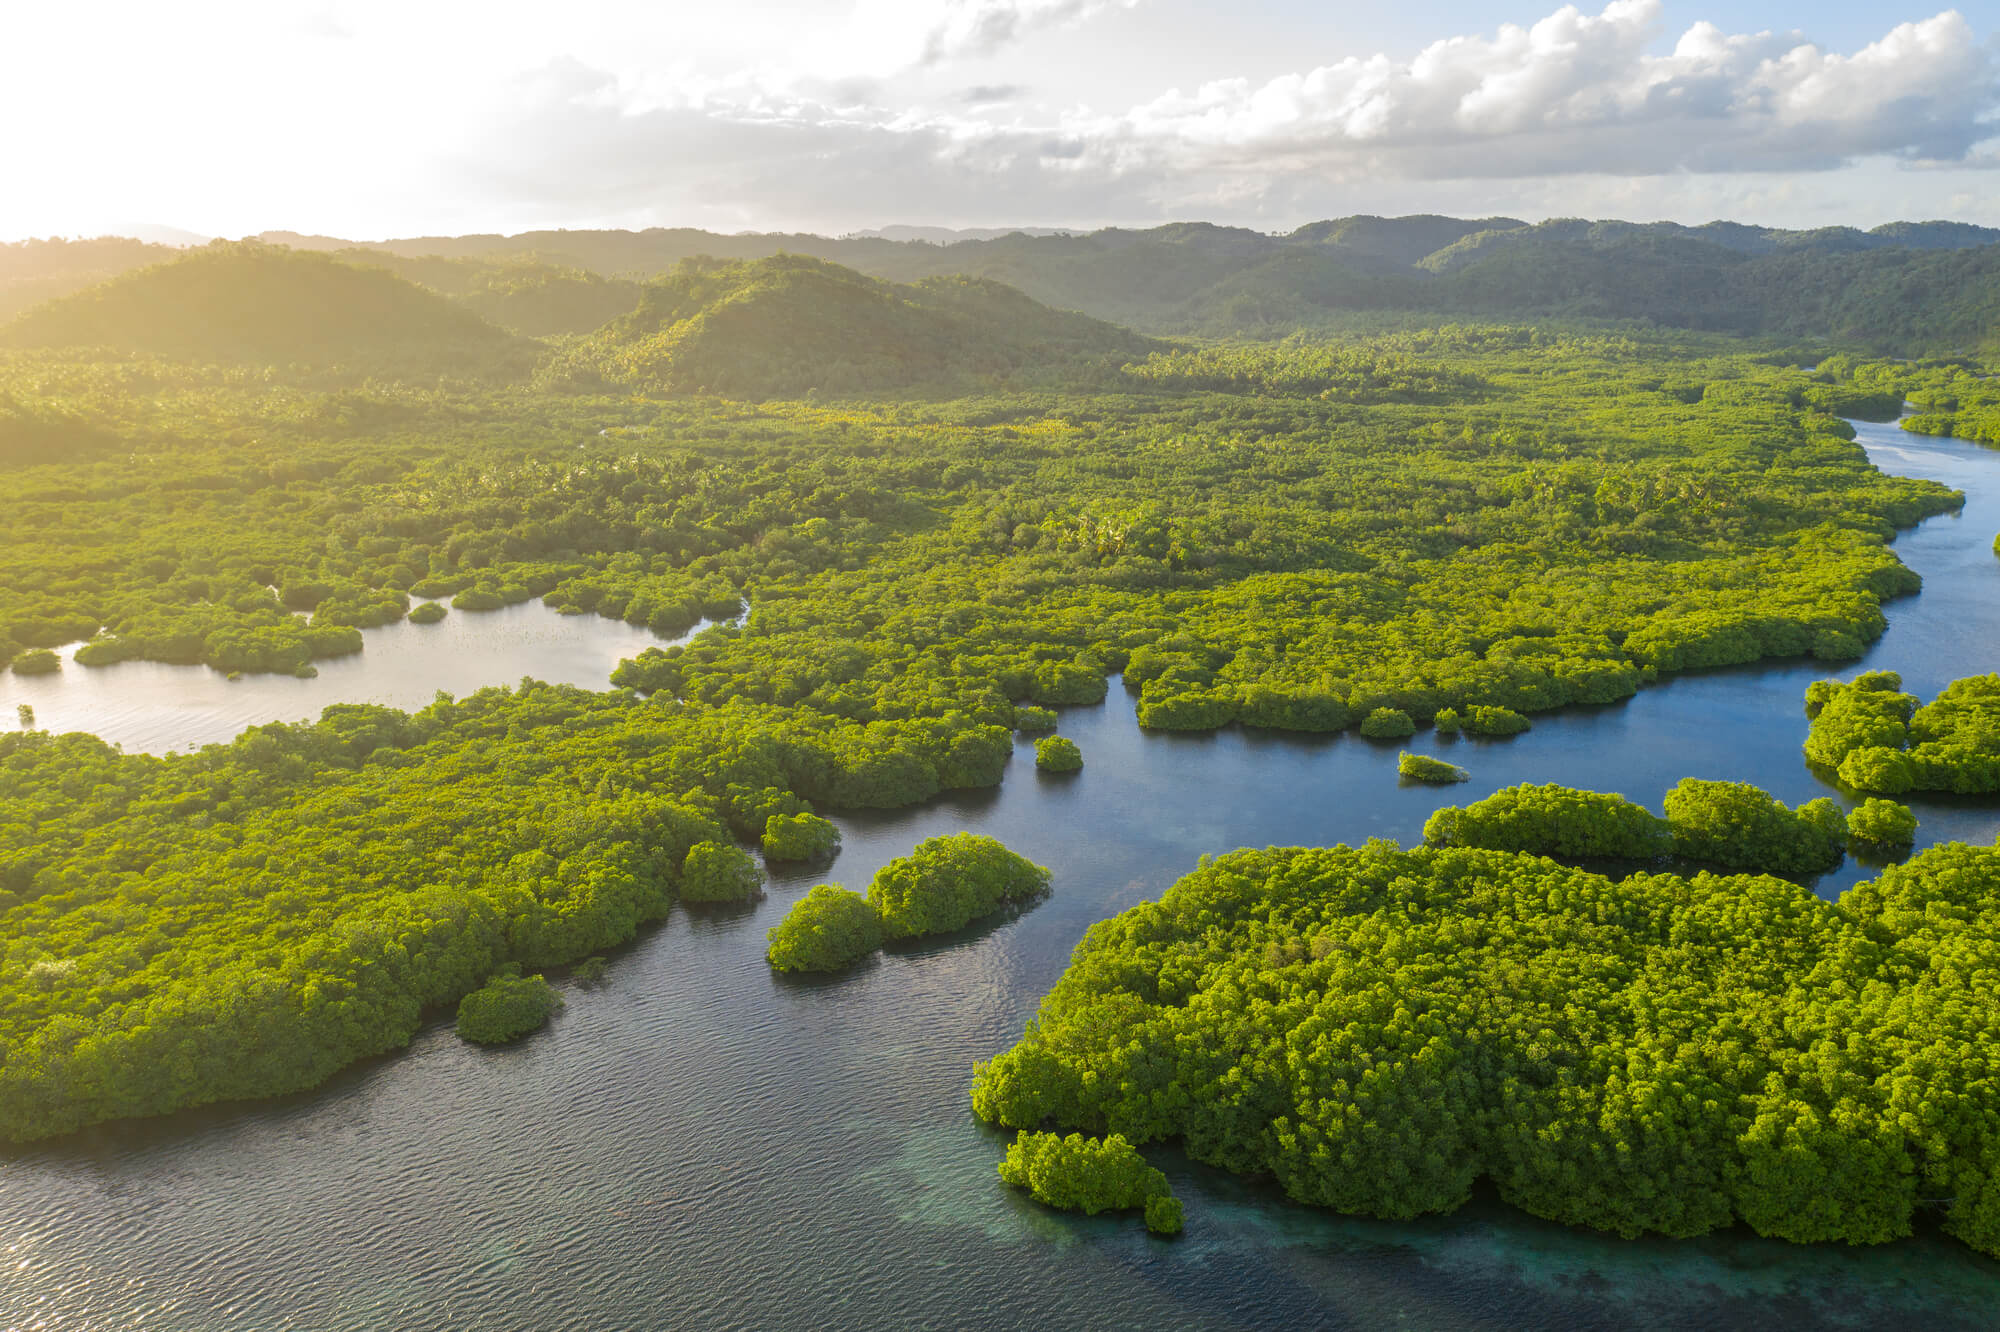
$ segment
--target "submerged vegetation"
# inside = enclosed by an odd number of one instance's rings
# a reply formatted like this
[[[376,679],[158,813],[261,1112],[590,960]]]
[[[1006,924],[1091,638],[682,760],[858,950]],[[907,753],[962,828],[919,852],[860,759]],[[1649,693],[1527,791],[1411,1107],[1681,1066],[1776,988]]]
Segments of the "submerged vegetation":
[[[1785,1240],[1876,1243],[1908,1234],[1921,1213],[1981,1252],[2000,1255],[2000,1103],[1985,1067],[2000,1044],[2000,1013],[1967,991],[1964,978],[2000,965],[2000,850],[1952,844],[1927,851],[1831,904],[1776,877],[1642,874],[1619,880],[1510,852],[1369,847],[1243,851],[1206,862],[1162,896],[1091,928],[1018,1045],[976,1071],[971,1103],[982,1119],[1012,1128],[1121,1136],[1132,1144],[1177,1140],[1193,1158],[1236,1172],[1271,1175],[1297,1201],[1394,1219],[1459,1208],[1482,1178],[1531,1214],[1623,1234],[1697,1235],[1738,1223]]]

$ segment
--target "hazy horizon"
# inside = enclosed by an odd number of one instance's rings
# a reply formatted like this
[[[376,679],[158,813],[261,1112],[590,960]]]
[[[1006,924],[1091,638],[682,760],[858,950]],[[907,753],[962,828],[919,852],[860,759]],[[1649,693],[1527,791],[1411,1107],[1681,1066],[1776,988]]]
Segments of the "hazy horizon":
[[[797,235],[829,239],[941,240],[947,233],[954,240],[984,239],[1020,233],[1034,236],[1085,235],[1104,230],[1145,230],[1178,225],[1211,225],[1281,237],[1318,223],[1354,217],[1377,217],[1392,221],[1421,216],[1445,216],[1460,220],[1503,216],[1499,213],[1416,214],[1379,212],[1363,209],[1337,216],[1305,218],[1285,226],[1264,227],[1191,216],[1166,218],[1134,224],[1109,223],[1093,226],[1050,224],[940,226],[891,222],[873,226],[838,230],[827,228],[768,229],[748,228],[730,231],[668,221],[628,227],[558,226],[498,229],[472,226],[463,231],[377,235],[342,235],[293,227],[266,227],[236,235],[207,235],[164,224],[129,224],[92,233],[0,235],[0,243],[46,240],[132,239],[151,244],[192,247],[219,241],[242,241],[285,236],[368,245],[405,243],[426,238],[458,238],[489,235],[507,237],[544,232],[627,232],[692,230],[730,237]],[[1582,220],[1640,225],[1671,224],[1696,227],[1717,222],[1782,230],[1806,230],[1746,217],[1677,218],[1590,216]],[[1847,228],[1864,232],[1895,223],[1961,222],[1965,219],[1894,214],[1866,221],[1824,220],[1813,224],[1818,228]],[[1578,214],[1516,215],[1512,219],[1532,225],[1578,218]],[[1998,219],[1976,225],[2000,228]]]
[[[45,6],[13,17],[20,49],[42,52],[0,91],[0,115],[22,127],[0,238],[101,235],[164,227],[212,237],[282,230],[360,240],[527,230],[669,227],[840,235],[886,227],[1097,229],[1195,219],[1271,232],[1354,213],[1737,222],[1800,228],[1929,219],[1999,224],[2000,75],[1994,6],[1824,6],[1804,23],[1775,3],[1620,0],[1592,9],[1521,0],[1503,9],[1454,2],[1370,12],[1261,0],[1221,23],[1193,0],[750,0],[723,13],[597,0],[549,13],[523,4],[396,6],[381,0],[266,5],[220,0],[171,7],[117,0],[87,13]]]

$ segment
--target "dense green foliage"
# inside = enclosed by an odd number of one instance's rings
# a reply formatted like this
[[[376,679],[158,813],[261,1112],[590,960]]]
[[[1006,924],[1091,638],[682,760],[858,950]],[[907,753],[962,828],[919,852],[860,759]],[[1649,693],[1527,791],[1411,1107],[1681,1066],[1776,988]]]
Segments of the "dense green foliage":
[[[359,268],[325,256],[248,243],[211,245],[37,307],[0,329],[0,345],[21,348],[110,348],[188,361],[307,366],[373,373],[393,378],[435,378],[440,374],[517,377],[531,368],[534,348],[446,300],[378,269]]]
[[[54,651],[47,649],[32,649],[22,653],[13,660],[12,669],[16,674],[27,676],[55,674],[61,670],[61,659]]]
[[[524,683],[518,691],[490,690],[410,714],[360,704],[330,707],[316,725],[253,727],[231,744],[166,758],[121,753],[88,736],[11,732],[0,738],[0,1137],[40,1138],[99,1121],[312,1086],[351,1061],[407,1044],[427,1007],[455,1002],[512,962],[536,970],[599,953],[670,910],[689,873],[710,871],[733,892],[754,884],[755,868],[731,842],[730,828],[759,828],[803,797],[835,804],[923,799],[952,748],[949,728],[923,722],[854,722],[746,705],[711,707]],[[960,856],[951,847],[916,858],[899,878],[917,910],[1024,888],[1005,854]],[[953,869],[1003,870],[959,880]]]
[[[1920,823],[1914,813],[1905,805],[1879,798],[1868,798],[1847,814],[1848,835],[1853,843],[1879,850],[1890,851],[1911,847]]]
[[[1913,433],[1957,437],[1983,444],[2000,444],[2000,384],[1994,383],[1991,365],[1960,356],[1913,361],[1857,362],[1842,356],[1819,368],[1836,382],[1877,391],[1896,405],[1881,419],[1895,419],[1906,401],[1914,408],[1914,414],[1901,418],[1902,428]]]
[[[1481,395],[1489,386],[1476,375],[1458,371],[1399,349],[1385,355],[1365,346],[1316,343],[1298,337],[1284,346],[1217,346],[1157,353],[1127,368],[1126,374],[1146,383],[1238,393],[1302,395],[1343,402],[1465,402]]]
[[[1156,345],[1113,325],[1048,308],[999,283],[943,277],[901,288],[813,258],[781,256],[752,262],[690,261],[642,290],[638,307],[587,339],[566,346],[544,376],[548,383],[624,387],[647,392],[702,392],[743,398],[794,397],[811,392],[855,393],[1000,383],[1019,378],[1073,380],[1091,364],[1104,373]]]
[[[1018,1045],[977,1070],[971,1102],[983,1119],[1013,1128],[1121,1135],[1135,1145],[1177,1138],[1194,1158],[1240,1172],[1270,1174],[1294,1199],[1351,1212],[1399,1218],[1459,1207],[1484,1177],[1509,1201],[1541,1216],[1626,1234],[1696,1235],[1741,1221],[1759,1233],[1797,1241],[1879,1242],[1909,1233],[1919,1209],[1933,1209],[1947,1231],[1985,1253],[2000,1254],[2000,1099],[1989,1068],[2000,1046],[2000,1013],[1977,978],[2000,966],[2000,849],[1942,845],[1849,892],[1837,907],[1780,878],[1644,875],[1617,880],[1533,857],[1491,851],[1398,849],[1378,842],[1361,849],[1243,851],[1205,863],[1162,896],[1091,928]]]
[[[1373,710],[1363,720],[1359,729],[1363,736],[1376,739],[1401,739],[1410,737],[1415,733],[1416,725],[1407,712],[1397,708],[1381,707]]]
[[[682,900],[691,903],[740,903],[749,901],[762,894],[763,874],[751,857],[736,845],[705,840],[688,849],[682,868],[679,892]]]
[[[1049,872],[1009,851],[997,839],[968,833],[927,838],[906,856],[893,859],[876,874],[865,897],[836,886],[821,885],[795,904],[782,923],[769,931],[771,964],[781,970],[837,971],[853,964],[890,940],[950,932],[1012,904],[1029,901],[1048,892]]]
[[[1167,1236],[1181,1231],[1181,1210],[1162,1172],[1150,1166],[1126,1139],[1116,1134],[1101,1138],[1023,1131],[1017,1135],[997,1169],[1002,1181],[1030,1191],[1040,1203],[1065,1210],[1080,1210],[1090,1215],[1109,1210],[1143,1209],[1149,1230]]]
[[[1080,749],[1073,741],[1061,736],[1047,736],[1036,743],[1036,766],[1043,771],[1062,773],[1079,771],[1083,766],[1083,759]]]
[[[1525,784],[1507,788],[1468,806],[1442,808],[1430,816],[1423,830],[1427,844],[1442,847],[1470,847],[1581,859],[1618,859],[1650,861],[1672,854],[1674,836],[1666,821],[1621,796],[1575,789],[1555,784],[1537,785]]]
[[[1755,787],[1744,783],[1705,781],[1688,778],[1667,793],[1664,803],[1666,821],[1674,836],[1675,853],[1679,858],[1727,868],[1781,874],[1813,874],[1836,868],[1845,854],[1846,818],[1835,802],[1822,796],[1792,809]]]
[[[669,634],[755,604],[742,628],[633,662],[618,682],[711,702],[736,697],[858,719],[963,716],[989,726],[1014,725],[1013,703],[1090,703],[1121,668],[1147,725],[1339,730],[1386,706],[1422,721],[1444,708],[1527,711],[1626,697],[1653,671],[1811,652],[1849,654],[1881,630],[1880,600],[1916,585],[1882,543],[1886,533],[1953,502],[1940,488],[1881,476],[1829,418],[1793,403],[1798,373],[1701,348],[1460,330],[1386,340],[1380,355],[1425,355],[1476,374],[1492,388],[1451,423],[1431,407],[1168,391],[841,406],[672,403],[525,394],[275,390],[241,374],[131,360],[0,359],[0,394],[38,387],[38,410],[63,413],[121,441],[121,450],[19,472],[0,546],[0,656],[109,631],[84,651],[85,664],[135,656],[284,671],[360,644],[356,628],[397,618],[415,596],[492,607],[540,595],[560,610],[612,615]],[[975,741],[964,772],[987,782],[992,742]],[[1699,402],[1647,387],[1671,379],[1705,383]]]
[[[861,895],[835,885],[819,885],[795,903],[780,923],[766,932],[769,943],[767,958],[773,968],[782,971],[832,972],[846,969],[877,951],[885,940],[880,916],[873,905]]]
[[[1518,734],[1530,728],[1528,719],[1512,709],[1498,706],[1469,705],[1464,708],[1441,708],[1433,717],[1434,726],[1441,735],[1465,733],[1501,736]]]
[[[1846,819],[1830,799],[1815,799],[1793,810],[1752,785],[1691,779],[1681,781],[1666,797],[1664,819],[1623,797],[1553,785],[1511,787],[1467,807],[1439,809],[1425,824],[1426,842],[1438,847],[1472,847],[1565,857],[1652,860],[1668,855],[1707,865],[1780,874],[1815,874],[1837,867],[1845,853]]]
[[[1054,730],[1058,723],[1057,714],[1051,709],[1021,703],[1014,708],[1014,728],[1021,733],[1036,733]]]
[[[780,861],[812,861],[832,858],[840,848],[841,836],[838,828],[828,820],[807,812],[791,814],[774,813],[768,817],[761,836],[762,850],[768,859]]]
[[[1013,904],[1027,902],[1044,895],[1049,889],[1049,871],[1011,852],[995,838],[968,833],[933,837],[917,845],[909,855],[889,861],[873,878],[866,896],[881,916],[885,937],[896,939],[951,932]]]
[[[1445,761],[1403,750],[1398,756],[1397,771],[1401,778],[1429,784],[1453,784],[1469,780],[1469,774],[1463,768]]]
[[[1953,681],[1927,706],[1901,690],[1901,677],[1891,672],[1869,672],[1848,683],[1821,680],[1808,687],[1805,709],[1812,724],[1803,750],[1809,763],[1835,772],[1842,783],[1856,790],[1894,795],[1912,791],[1946,791],[1962,794],[1983,794],[2000,791],[2000,675],[1988,674]]]
[[[1501,706],[1475,705],[1468,705],[1459,715],[1459,728],[1468,733],[1492,736],[1507,736],[1521,733],[1531,728],[1528,719],[1513,709]]]
[[[757,890],[746,844],[820,807],[890,808],[1000,780],[1019,728],[1047,729],[1047,705],[1095,703],[1119,674],[1149,727],[1340,730],[1379,714],[1500,733],[1532,711],[1625,698],[1659,671],[1808,653],[1845,660],[1882,630],[1881,601],[1916,587],[1885,540],[1956,496],[1878,473],[1827,410],[1875,392],[1858,370],[1836,383],[1717,342],[1448,327],[1337,348],[1220,349],[1146,364],[1153,347],[975,283],[890,291],[814,265],[700,266],[670,278],[622,325],[553,351],[538,387],[477,382],[462,349],[521,349],[496,330],[451,342],[467,315],[390,275],[255,247],[215,247],[39,312],[13,332],[118,325],[127,350],[0,352],[0,455],[10,501],[0,533],[0,662],[78,640],[81,669],[134,657],[299,672],[424,603],[489,609],[533,599],[678,635],[703,619],[729,622],[621,665],[607,696],[527,686],[404,714],[357,707],[176,758],[121,755],[81,737],[0,738],[0,1135],[23,1140],[126,1115],[311,1086],[350,1061],[405,1044],[426,1010],[455,1002],[506,966],[551,967],[612,947],[680,901],[739,900]],[[1000,848],[925,846],[870,889],[887,937],[949,929],[1046,889],[1046,874]],[[910,394],[872,402],[735,402],[680,396],[709,359],[754,392],[907,381]],[[1010,391],[943,400],[933,359],[991,353]],[[357,377],[406,334],[431,349],[381,380]],[[1050,356],[1070,391],[1032,391]]]
[[[465,1040],[481,1044],[499,1044],[513,1041],[543,1026],[552,1012],[563,1004],[560,997],[541,975],[501,974],[465,996],[457,1007],[456,1032]]]

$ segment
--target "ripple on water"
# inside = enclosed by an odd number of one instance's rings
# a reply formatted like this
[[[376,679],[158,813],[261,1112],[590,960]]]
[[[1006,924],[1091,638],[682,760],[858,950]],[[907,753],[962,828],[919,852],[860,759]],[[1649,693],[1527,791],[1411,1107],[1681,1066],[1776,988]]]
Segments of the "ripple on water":
[[[1520,781],[1562,781],[1621,792],[1654,805],[1682,775],[1750,779],[1793,802],[1826,792],[1800,762],[1802,689],[1822,667],[1783,664],[1679,678],[1615,707],[1538,718],[1530,733],[1506,742],[1417,743],[1471,769],[1473,782],[1445,793],[1398,785],[1394,745],[1230,730],[1197,738],[1145,734],[1121,689],[1103,706],[1062,712],[1089,765],[1073,781],[1038,782],[1024,745],[999,790],[841,820],[846,848],[830,870],[775,874],[766,900],[738,914],[674,917],[615,955],[600,986],[564,986],[568,1004],[546,1030],[507,1050],[474,1049],[434,1022],[405,1054],[349,1069],[316,1093],[109,1128],[4,1158],[0,1177],[0,1310],[24,1326],[282,1329],[740,1327],[1544,1328],[1989,1326],[2000,1266],[1935,1236],[1872,1249],[1788,1246],[1737,1233],[1684,1242],[1626,1241],[1539,1221],[1484,1198],[1454,1215],[1392,1224],[1292,1207],[1270,1188],[1157,1153],[1188,1207],[1187,1236],[1154,1241],[1135,1218],[1059,1216],[999,1184],[1001,1138],[972,1119],[965,1094],[973,1061],[1009,1046],[1089,924],[1163,890],[1207,851],[1419,834],[1430,811]],[[1056,871],[1053,897],[995,926],[887,954],[841,978],[802,982],[769,973],[763,934],[814,881],[861,885],[924,837],[968,828],[993,835]],[[1944,440],[1913,448],[1891,428],[1860,427],[1876,457],[1969,490],[1966,512],[1902,535],[1897,550],[1928,579],[1924,595],[1890,607],[1891,632],[1854,669],[1899,668],[1919,691],[1993,663],[2000,640],[1989,454]],[[410,682],[418,697],[532,675],[596,683],[631,646],[618,644],[597,667],[529,665],[516,656],[475,682]],[[1991,806],[1919,803],[1925,835],[1991,840],[2000,825]],[[547,617],[555,630],[624,633],[608,622]]]

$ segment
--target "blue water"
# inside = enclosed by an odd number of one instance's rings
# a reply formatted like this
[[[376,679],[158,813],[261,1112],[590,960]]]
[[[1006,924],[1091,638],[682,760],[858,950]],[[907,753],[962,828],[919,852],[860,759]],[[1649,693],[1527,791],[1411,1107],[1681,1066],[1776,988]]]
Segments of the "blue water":
[[[1010,1046],[1087,925],[1162,890],[1204,854],[1249,845],[1415,838],[1430,811],[1526,779],[1617,790],[1653,805],[1683,775],[1752,780],[1793,802],[1827,792],[1800,761],[1802,689],[1826,671],[1804,663],[1681,677],[1618,706],[1537,719],[1531,733],[1507,741],[1416,742],[1471,769],[1472,783],[1443,791],[1397,784],[1394,745],[1233,730],[1195,737],[1141,732],[1126,694],[1061,717],[1088,765],[1071,778],[1038,774],[1023,744],[1002,787],[896,814],[840,819],[847,845],[830,874],[775,877],[765,902],[730,914],[676,914],[616,957],[600,987],[566,987],[568,1005],[545,1032],[503,1051],[473,1049],[437,1022],[405,1053],[348,1072],[313,1094],[101,1130],[0,1163],[0,1327],[93,1328],[1200,1328],[1991,1327],[2000,1265],[1933,1235],[1871,1249],[1792,1246],[1735,1232],[1693,1241],[1628,1241],[1547,1224],[1491,1201],[1409,1224],[1350,1219],[1290,1205],[1268,1188],[1160,1154],[1189,1215],[1181,1241],[1151,1240],[1136,1220],[1051,1214],[997,1181],[1001,1139],[975,1122],[964,1097],[972,1063]],[[923,837],[968,828],[992,834],[1055,870],[1055,896],[1017,918],[882,958],[845,978],[799,982],[774,976],[762,960],[763,932],[820,876],[859,885]],[[1890,632],[1855,669],[1898,668],[1918,693],[1994,664],[2000,640],[2000,483],[1991,453],[1865,425],[1862,438],[1885,467],[1967,489],[1965,513],[1928,522],[1897,544],[1927,590],[1890,608]],[[1920,803],[1924,837],[1992,841],[2000,827],[1994,804]],[[1829,894],[1864,872],[1852,865],[1820,882]]]

